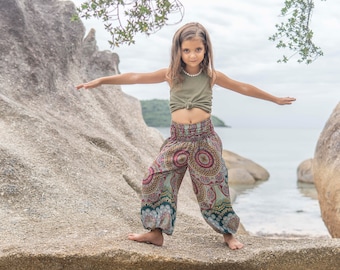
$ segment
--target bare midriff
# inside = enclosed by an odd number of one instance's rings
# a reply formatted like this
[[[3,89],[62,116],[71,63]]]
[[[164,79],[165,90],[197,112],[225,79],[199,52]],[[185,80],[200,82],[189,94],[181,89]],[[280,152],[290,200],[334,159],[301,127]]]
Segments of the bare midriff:
[[[180,124],[193,124],[201,122],[209,118],[210,118],[210,113],[198,108],[194,108],[190,109],[179,109],[171,113],[172,121],[173,121]]]

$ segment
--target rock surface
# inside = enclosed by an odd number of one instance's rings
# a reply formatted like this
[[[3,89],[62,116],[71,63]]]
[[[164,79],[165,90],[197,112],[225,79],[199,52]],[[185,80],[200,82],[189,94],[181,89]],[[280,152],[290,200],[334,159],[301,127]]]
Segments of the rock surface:
[[[165,246],[161,248],[133,242],[126,239],[129,232],[142,232],[139,216],[140,180],[162,143],[162,136],[155,130],[146,126],[142,118],[140,103],[136,99],[124,94],[118,86],[109,86],[78,92],[73,88],[77,83],[97,77],[118,72],[118,56],[107,51],[98,52],[93,31],[83,40],[85,32],[83,23],[71,23],[70,18],[75,10],[73,2],[57,0],[0,0],[0,75],[0,270],[55,269],[217,269],[319,269],[336,269],[340,263],[340,241],[326,238],[316,239],[270,239],[247,236],[239,236],[247,246],[239,252],[230,251],[221,241],[221,237],[212,231],[200,215],[190,182],[185,179],[180,192],[177,225],[174,236],[165,238]]]
[[[252,175],[244,168],[232,168],[228,169],[228,181],[230,185],[254,185],[256,182]]]
[[[322,217],[327,228],[332,237],[340,238],[340,154],[340,102],[338,104],[332,113],[323,130],[320,136],[317,144],[313,161],[313,168],[314,180],[318,193],[318,194]]]
[[[254,162],[237,154],[227,150],[223,150],[223,157],[226,163],[228,169],[229,175],[229,180],[228,178],[230,184],[249,185],[253,185],[256,181],[260,180],[264,181],[269,179],[270,175],[268,171],[261,166]]]
[[[300,163],[297,169],[297,177],[299,182],[305,183],[314,184],[313,171],[312,167],[313,161],[313,159],[307,159]]]
[[[65,269],[76,270],[134,270],[138,269],[157,270],[218,270],[222,269],[235,270],[285,270],[289,269],[300,270],[319,270],[323,269],[332,270],[337,270],[340,263],[340,241],[332,239],[267,239],[247,236],[239,238],[247,244],[244,249],[237,251],[231,251],[213,234],[201,229],[195,230],[191,228],[173,236],[170,242],[167,237],[165,246],[161,247],[131,242],[122,237],[114,237],[111,231],[106,234],[89,235],[85,237],[80,235],[75,239],[69,236],[57,241],[48,238],[36,245],[33,249],[23,244],[19,247],[13,245],[6,248],[0,259],[0,270],[16,269],[53,270]]]

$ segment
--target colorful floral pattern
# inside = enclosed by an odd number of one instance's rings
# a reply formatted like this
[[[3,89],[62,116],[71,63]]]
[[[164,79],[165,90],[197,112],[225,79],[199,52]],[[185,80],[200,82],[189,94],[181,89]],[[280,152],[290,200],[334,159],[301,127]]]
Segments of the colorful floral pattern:
[[[146,176],[143,181],[142,192],[142,200],[141,217],[143,225],[146,229],[150,229],[160,228],[165,233],[171,235],[173,232],[176,218],[177,204],[177,196],[182,180],[187,169],[188,169],[191,177],[194,191],[196,195],[203,216],[207,223],[216,231],[220,233],[236,233],[239,223],[239,218],[232,209],[230,198],[228,183],[228,173],[222,155],[222,144],[220,139],[215,132],[210,119],[200,123],[187,125],[172,123],[171,128],[171,137],[167,139],[163,145],[159,154],[150,167]]]

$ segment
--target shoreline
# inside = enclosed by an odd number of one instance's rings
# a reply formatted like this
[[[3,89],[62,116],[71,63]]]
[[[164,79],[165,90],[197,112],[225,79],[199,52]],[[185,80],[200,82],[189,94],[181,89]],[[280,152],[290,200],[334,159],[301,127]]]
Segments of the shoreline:
[[[329,235],[319,235],[301,234],[302,235],[287,233],[289,234],[270,233],[256,233],[258,234],[249,233],[249,236],[255,237],[259,237],[269,239],[293,239],[291,240],[298,239],[331,239],[333,238]]]

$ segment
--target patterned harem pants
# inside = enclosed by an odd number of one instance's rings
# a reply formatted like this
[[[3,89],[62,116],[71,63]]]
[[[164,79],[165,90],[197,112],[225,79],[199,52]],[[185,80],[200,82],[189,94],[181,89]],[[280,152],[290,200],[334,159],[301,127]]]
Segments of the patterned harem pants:
[[[207,223],[216,231],[220,233],[236,233],[239,223],[239,218],[232,209],[230,198],[228,183],[228,174],[226,166],[222,156],[222,144],[219,136],[215,133],[213,125],[210,118],[199,123],[193,124],[179,124],[172,121],[171,130],[171,136],[164,143],[158,156],[149,168],[148,173],[143,181],[142,190],[142,197],[141,218],[144,228],[151,230],[158,228],[168,235],[173,233],[176,218],[177,204],[177,196],[182,180],[187,169],[189,169],[194,191],[196,195],[202,215]]]

